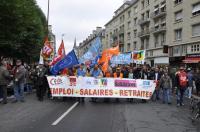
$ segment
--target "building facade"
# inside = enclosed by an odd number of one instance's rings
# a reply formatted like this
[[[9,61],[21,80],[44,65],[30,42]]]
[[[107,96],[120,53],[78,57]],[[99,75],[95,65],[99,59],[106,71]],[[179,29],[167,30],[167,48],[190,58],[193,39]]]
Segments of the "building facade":
[[[181,62],[185,59],[185,56],[192,54],[200,54],[200,0],[133,0],[129,1],[125,1],[121,7],[116,10],[114,15],[112,19],[105,25],[105,44],[104,48],[108,48],[114,46],[116,40],[119,44],[121,52],[129,52],[135,50],[146,49],[146,62],[151,65],[170,64]],[[168,46],[168,53],[163,53],[163,46]]]
[[[92,34],[89,35],[86,40],[85,40],[78,45],[80,46],[76,46],[76,53],[78,57],[79,58],[85,54],[89,49],[92,45],[93,41],[96,41],[94,40],[98,37],[100,37],[102,44],[102,46],[105,46],[105,29],[104,29],[101,27],[97,27],[96,30],[93,30]]]

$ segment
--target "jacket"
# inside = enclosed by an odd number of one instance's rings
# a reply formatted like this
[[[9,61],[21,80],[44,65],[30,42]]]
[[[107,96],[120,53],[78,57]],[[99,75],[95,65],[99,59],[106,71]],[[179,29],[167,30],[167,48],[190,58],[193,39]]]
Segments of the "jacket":
[[[170,77],[168,76],[162,76],[160,80],[159,87],[165,89],[171,89],[172,87],[172,82]]]
[[[25,67],[22,65],[18,67],[15,67],[14,70],[14,81],[17,83],[25,83],[26,71]],[[16,80],[17,80],[17,81],[16,82]]]
[[[114,72],[114,78],[123,78],[123,73],[120,73],[118,77],[116,72],[115,74]]]
[[[10,77],[9,71],[5,68],[7,67],[1,66],[0,67],[0,85],[8,85]]]

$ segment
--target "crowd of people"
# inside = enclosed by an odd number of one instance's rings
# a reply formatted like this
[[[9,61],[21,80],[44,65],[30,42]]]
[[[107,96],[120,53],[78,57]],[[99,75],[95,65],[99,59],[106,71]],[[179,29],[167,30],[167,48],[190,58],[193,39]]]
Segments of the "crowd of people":
[[[101,66],[96,64],[91,67],[87,65],[81,64],[80,65],[69,69],[65,69],[59,73],[60,75],[73,76],[93,77],[98,78],[104,77],[108,78],[112,77],[113,78],[118,78],[141,79],[153,80],[156,82],[156,86],[155,91],[152,97],[152,101],[156,101],[160,100],[164,103],[169,104],[173,103],[171,99],[172,95],[176,95],[177,102],[177,106],[181,106],[184,105],[183,100],[184,96],[191,98],[192,94],[197,94],[195,95],[200,96],[200,69],[185,68],[184,66],[180,66],[178,70],[172,71],[168,66],[162,67],[151,67],[148,65],[118,65],[113,67],[109,67],[106,72],[102,72]],[[47,61],[43,64],[33,65],[28,65],[24,63],[20,60],[16,60],[16,65],[14,66],[9,65],[5,60],[1,60],[0,67],[0,98],[2,103],[5,104],[8,102],[7,99],[8,87],[14,88],[13,89],[15,99],[14,97],[13,103],[20,102],[25,102],[24,89],[27,93],[31,93],[33,89],[36,89],[36,95],[39,101],[43,101],[45,95],[51,99],[51,94],[50,90],[48,86],[47,76],[51,74],[49,69],[50,69],[49,65]],[[91,98],[91,102],[96,102],[99,98]],[[84,98],[75,98],[79,101],[84,102]],[[127,101],[133,102],[134,99],[127,99]],[[109,98],[105,98],[104,101],[109,101]],[[143,103],[147,102],[147,100],[141,100]],[[118,102],[119,100],[117,97],[116,101]]]

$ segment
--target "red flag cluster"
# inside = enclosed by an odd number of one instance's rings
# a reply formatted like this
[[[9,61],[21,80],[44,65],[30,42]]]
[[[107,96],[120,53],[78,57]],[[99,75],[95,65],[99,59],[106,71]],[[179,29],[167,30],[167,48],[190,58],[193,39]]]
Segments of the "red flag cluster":
[[[63,58],[64,58],[65,54],[65,49],[63,39],[60,46],[61,47],[59,47],[57,56],[55,56],[50,64],[50,66],[54,65],[55,64]]]

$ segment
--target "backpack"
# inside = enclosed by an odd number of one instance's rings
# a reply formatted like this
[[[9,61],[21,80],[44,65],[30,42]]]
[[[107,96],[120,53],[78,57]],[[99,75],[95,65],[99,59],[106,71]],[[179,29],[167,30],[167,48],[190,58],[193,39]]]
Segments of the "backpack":
[[[179,80],[179,85],[182,87],[186,87],[187,85],[187,74],[185,72],[181,72],[178,74]]]

